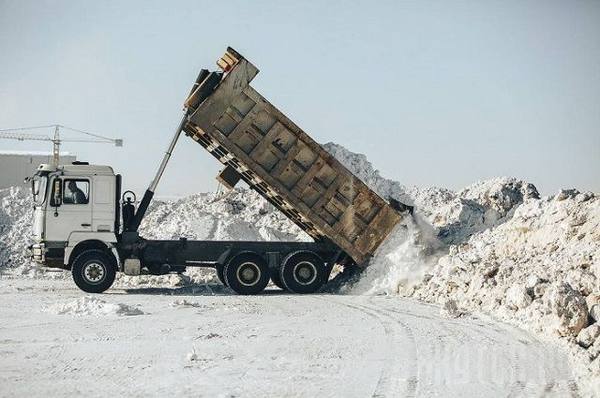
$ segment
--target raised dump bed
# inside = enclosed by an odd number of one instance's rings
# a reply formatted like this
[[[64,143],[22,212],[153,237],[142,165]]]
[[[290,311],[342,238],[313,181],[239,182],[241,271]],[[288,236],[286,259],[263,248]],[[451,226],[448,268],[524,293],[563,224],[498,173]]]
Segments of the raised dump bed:
[[[231,188],[241,179],[285,214],[316,241],[331,241],[343,250],[359,265],[364,265],[387,236],[404,216],[373,191],[253,88],[249,84],[258,73],[258,69],[233,49],[228,48],[227,52],[217,63],[224,73],[205,73],[199,76],[199,86],[191,95],[187,102],[190,117],[183,130],[226,166],[219,176],[219,180]],[[210,89],[217,87],[209,94],[205,91],[212,78]]]

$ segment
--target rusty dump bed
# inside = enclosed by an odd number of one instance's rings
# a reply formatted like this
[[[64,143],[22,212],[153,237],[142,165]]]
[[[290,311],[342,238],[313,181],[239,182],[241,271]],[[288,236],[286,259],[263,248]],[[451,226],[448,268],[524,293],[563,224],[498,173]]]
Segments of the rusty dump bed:
[[[183,130],[226,166],[218,178],[231,188],[241,178],[286,215],[302,229],[317,241],[331,241],[342,249],[359,265],[366,265],[367,261],[403,216],[381,198],[259,93],[248,85],[258,72],[257,68],[233,49],[228,48],[227,53],[217,63],[225,74],[212,92],[198,104],[191,105],[189,120]]]

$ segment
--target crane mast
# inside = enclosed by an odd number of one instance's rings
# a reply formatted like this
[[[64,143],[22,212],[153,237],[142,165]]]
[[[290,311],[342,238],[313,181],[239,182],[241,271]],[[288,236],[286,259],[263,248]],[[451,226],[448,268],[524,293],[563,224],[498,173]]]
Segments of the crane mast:
[[[56,125],[54,130],[53,147],[53,157],[52,166],[56,168],[59,165],[60,149],[59,125]]]

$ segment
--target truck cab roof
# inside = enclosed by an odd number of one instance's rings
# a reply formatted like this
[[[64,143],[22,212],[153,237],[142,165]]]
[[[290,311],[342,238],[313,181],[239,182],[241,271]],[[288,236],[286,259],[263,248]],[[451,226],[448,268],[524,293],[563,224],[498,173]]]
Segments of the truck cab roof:
[[[51,172],[56,171],[62,171],[66,175],[106,175],[115,176],[114,171],[112,167],[104,165],[93,165],[85,164],[79,163],[81,164],[73,164],[59,165],[57,168],[50,164],[42,164],[38,167],[38,171],[47,171]]]

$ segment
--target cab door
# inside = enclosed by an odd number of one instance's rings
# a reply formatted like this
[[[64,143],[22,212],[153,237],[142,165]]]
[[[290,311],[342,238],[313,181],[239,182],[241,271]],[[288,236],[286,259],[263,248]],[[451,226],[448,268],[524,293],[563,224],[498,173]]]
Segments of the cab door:
[[[46,219],[46,241],[54,241],[67,242],[72,232],[88,232],[92,230],[92,202],[90,199],[93,187],[90,179],[85,177],[57,176],[51,181],[51,194],[48,203]]]
[[[94,191],[92,197],[93,201],[92,230],[96,232],[113,232],[115,227],[116,199],[115,201],[116,180],[116,176],[98,175],[93,177],[92,183],[94,187]]]

